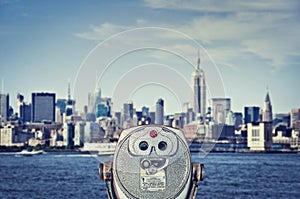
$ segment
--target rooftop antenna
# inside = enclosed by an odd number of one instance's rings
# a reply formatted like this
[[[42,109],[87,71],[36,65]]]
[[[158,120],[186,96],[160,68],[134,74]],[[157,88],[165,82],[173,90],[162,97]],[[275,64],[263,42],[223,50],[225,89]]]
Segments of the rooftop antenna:
[[[197,70],[201,69],[200,68],[200,56],[199,47],[198,49],[198,55],[197,66]]]

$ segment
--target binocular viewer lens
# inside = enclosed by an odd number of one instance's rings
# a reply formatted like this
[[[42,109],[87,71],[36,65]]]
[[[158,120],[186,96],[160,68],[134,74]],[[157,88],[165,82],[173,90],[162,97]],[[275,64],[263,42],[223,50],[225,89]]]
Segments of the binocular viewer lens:
[[[146,141],[141,141],[139,144],[139,149],[143,151],[146,151],[148,149],[149,145]],[[158,149],[162,151],[165,151],[167,148],[167,143],[164,141],[160,141],[158,144]]]

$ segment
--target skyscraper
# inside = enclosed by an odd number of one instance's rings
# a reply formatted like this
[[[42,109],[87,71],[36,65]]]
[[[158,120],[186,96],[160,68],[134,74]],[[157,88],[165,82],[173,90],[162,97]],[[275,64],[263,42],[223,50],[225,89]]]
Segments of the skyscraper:
[[[72,99],[71,98],[70,83],[69,81],[68,86],[68,96],[67,98],[65,112],[67,117],[68,116],[73,115],[75,111],[75,105],[76,101]]]
[[[269,92],[267,92],[265,99],[265,104],[263,112],[263,116],[262,118],[263,122],[271,122],[273,121],[272,112],[272,107],[270,99]]]
[[[156,103],[155,121],[155,124],[163,125],[164,123],[164,100],[160,98]]]
[[[260,121],[260,108],[258,107],[253,106],[251,107],[245,107],[244,110],[244,122],[245,124],[249,123],[258,122]]]
[[[212,117],[214,122],[218,124],[224,124],[227,115],[231,109],[231,102],[230,98],[213,98],[212,101]]]
[[[200,120],[205,120],[206,110],[206,85],[204,72],[200,67],[200,59],[199,50],[198,52],[198,56],[197,67],[195,71],[193,72],[192,77],[192,83],[194,95],[194,100],[193,105],[194,111],[197,117],[201,116],[200,117]]]
[[[50,121],[53,122],[55,121],[55,93],[32,93],[32,121],[35,122],[41,122],[44,120]]]
[[[128,121],[133,119],[133,102],[131,101],[128,102],[123,104],[123,109],[122,120],[122,124],[124,124],[124,122]]]
[[[9,97],[8,93],[7,95],[3,93],[1,93],[0,96],[0,116],[4,122],[6,122],[9,116]]]

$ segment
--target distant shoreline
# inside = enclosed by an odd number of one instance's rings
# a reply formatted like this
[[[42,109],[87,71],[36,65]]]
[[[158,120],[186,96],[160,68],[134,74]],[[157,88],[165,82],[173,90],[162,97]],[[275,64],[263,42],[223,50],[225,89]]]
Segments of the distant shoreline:
[[[243,154],[241,153],[250,154],[295,154],[299,153],[300,155],[300,151],[289,151],[285,150],[279,151],[280,150],[264,151],[258,151],[242,150],[238,151],[228,150],[212,150],[208,152],[197,150],[192,150],[190,151],[192,154],[203,153],[238,153]],[[48,153],[65,153],[84,154],[98,154],[92,151],[82,151],[79,149],[44,149],[42,150]],[[20,149],[16,150],[17,149],[7,150],[2,150],[4,149],[0,150],[0,154],[9,153],[16,153],[21,151]]]

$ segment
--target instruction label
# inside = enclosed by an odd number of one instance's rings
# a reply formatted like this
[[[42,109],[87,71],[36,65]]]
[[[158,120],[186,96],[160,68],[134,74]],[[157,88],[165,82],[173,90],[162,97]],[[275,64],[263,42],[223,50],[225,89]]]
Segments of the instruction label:
[[[143,191],[149,191],[153,192],[157,191],[161,191],[165,190],[166,185],[166,181],[165,170],[163,169],[152,175],[150,174],[148,175],[145,170],[141,168],[140,171],[140,189]]]

